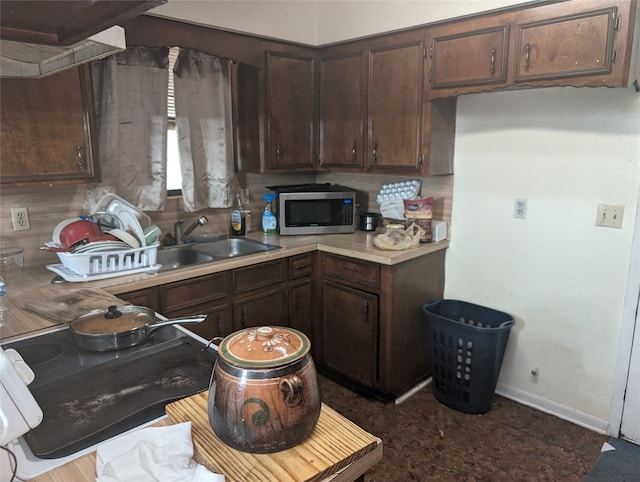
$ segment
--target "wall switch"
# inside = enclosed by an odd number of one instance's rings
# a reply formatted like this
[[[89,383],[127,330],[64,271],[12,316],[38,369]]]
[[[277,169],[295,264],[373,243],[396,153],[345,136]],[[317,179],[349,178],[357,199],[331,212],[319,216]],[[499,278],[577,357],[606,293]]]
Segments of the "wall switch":
[[[18,208],[11,208],[12,219],[14,231],[26,230],[30,230],[30,224],[28,211],[27,207],[20,207]]]
[[[598,204],[595,226],[616,228],[621,229],[622,225],[624,209],[623,205],[602,204]]]
[[[514,210],[513,217],[519,219],[526,219],[527,215],[527,199],[518,198],[514,200]]]

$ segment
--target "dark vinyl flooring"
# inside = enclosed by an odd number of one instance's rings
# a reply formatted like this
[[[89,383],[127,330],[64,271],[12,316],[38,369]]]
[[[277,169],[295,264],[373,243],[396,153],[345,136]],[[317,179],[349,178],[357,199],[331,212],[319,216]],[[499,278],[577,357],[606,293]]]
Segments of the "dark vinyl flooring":
[[[322,376],[318,376],[323,402],[383,441],[383,458],[365,476],[365,482],[446,481],[492,481],[583,481],[599,457],[602,445],[609,437],[496,395],[490,412],[479,415],[466,414],[447,407],[436,400],[430,384],[400,404],[386,403],[360,395]]]

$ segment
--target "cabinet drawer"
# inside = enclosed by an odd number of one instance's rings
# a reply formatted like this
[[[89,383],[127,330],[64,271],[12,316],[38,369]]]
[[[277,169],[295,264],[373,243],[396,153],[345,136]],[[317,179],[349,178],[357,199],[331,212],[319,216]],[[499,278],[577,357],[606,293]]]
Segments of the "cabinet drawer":
[[[342,279],[352,283],[356,283],[367,287],[380,288],[380,266],[377,264],[346,257],[336,256],[327,254],[324,256],[323,275]]]
[[[289,278],[291,280],[303,277],[311,276],[313,269],[313,257],[311,253],[308,253],[303,255],[294,256],[290,258],[289,271]]]
[[[234,294],[245,292],[259,288],[273,285],[275,283],[284,282],[286,273],[284,265],[284,260],[281,259],[250,266],[233,270],[233,280],[232,285]]]
[[[144,306],[157,311],[158,307],[157,298],[156,293],[154,289],[150,288],[151,289],[145,289],[118,294],[117,297],[130,303],[137,306]]]
[[[219,273],[210,275],[173,283],[159,287],[160,306],[162,311],[170,312],[177,309],[196,305],[202,303],[212,301],[223,298],[227,296],[227,282],[225,273]]]

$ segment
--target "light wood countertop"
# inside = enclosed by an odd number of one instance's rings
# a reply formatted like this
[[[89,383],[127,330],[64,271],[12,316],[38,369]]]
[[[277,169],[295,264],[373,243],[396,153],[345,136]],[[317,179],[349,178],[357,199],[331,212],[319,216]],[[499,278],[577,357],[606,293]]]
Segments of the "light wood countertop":
[[[28,304],[45,300],[51,300],[73,294],[82,289],[95,290],[117,296],[118,294],[250,265],[258,263],[311,252],[318,250],[387,265],[397,264],[447,248],[450,241],[445,241],[435,244],[421,244],[417,247],[402,251],[387,251],[376,248],[373,243],[374,233],[358,231],[352,234],[344,234],[313,236],[284,236],[254,232],[247,234],[247,238],[281,246],[282,249],[163,272],[151,274],[142,273],[87,282],[70,282],[62,284],[52,284],[51,281],[55,275],[44,266],[31,267],[24,270],[23,280],[20,286],[12,291],[8,290],[8,298],[10,313],[10,321],[8,325],[0,328],[0,343],[27,334],[31,335],[48,330],[60,324],[48,318],[43,317],[25,309]],[[52,253],[51,264],[58,263],[57,257]],[[102,304],[96,308],[103,308]]]

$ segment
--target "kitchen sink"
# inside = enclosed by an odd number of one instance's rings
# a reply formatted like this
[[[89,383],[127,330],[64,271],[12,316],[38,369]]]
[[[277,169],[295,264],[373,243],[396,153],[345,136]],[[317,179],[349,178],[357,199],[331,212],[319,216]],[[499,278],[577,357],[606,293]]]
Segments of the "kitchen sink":
[[[279,246],[260,242],[244,238],[238,238],[230,237],[225,239],[196,244],[193,248],[197,252],[212,256],[216,258],[229,258],[238,257],[261,252],[265,252],[281,248]]]
[[[244,238],[240,238],[224,236],[217,236],[215,240],[210,240],[165,248],[158,251],[156,262],[162,266],[159,271],[165,271],[243,256],[269,251],[282,248],[280,246],[261,242]]]
[[[192,249],[191,246],[177,246],[175,247],[167,248],[157,251],[157,263],[162,265],[161,271],[175,269],[191,265],[195,265],[210,262],[214,260],[212,256],[200,252]]]

